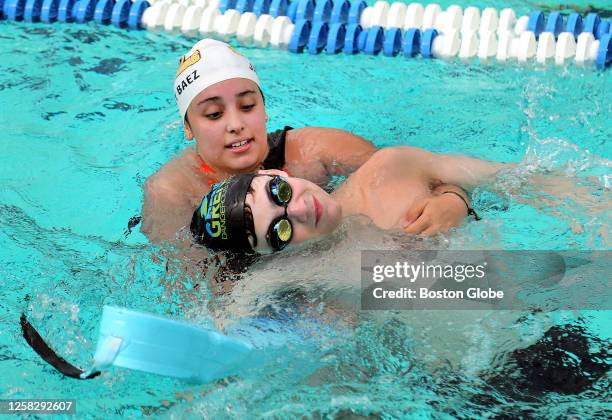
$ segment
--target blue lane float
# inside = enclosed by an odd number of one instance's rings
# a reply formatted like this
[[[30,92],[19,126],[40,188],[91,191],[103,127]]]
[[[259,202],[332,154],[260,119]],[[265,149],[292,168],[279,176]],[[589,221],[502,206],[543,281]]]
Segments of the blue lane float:
[[[366,46],[367,39],[369,32],[368,30],[364,29],[359,35],[357,42],[359,52],[363,52],[365,50]]]
[[[583,32],[583,25],[582,16],[578,13],[571,13],[568,18],[565,32],[573,33],[575,39],[579,34]]]
[[[346,35],[346,25],[342,23],[334,23],[330,25],[326,46],[325,49],[328,54],[334,55],[339,53],[343,48]]]
[[[380,26],[372,26],[367,32],[367,36],[365,46],[362,50],[369,55],[378,55],[381,51],[383,47],[384,35],[384,29]]]
[[[591,33],[595,36],[597,34],[597,30],[600,23],[600,18],[598,14],[596,13],[589,13],[584,23],[583,32],[586,32]]]
[[[115,4],[115,0],[99,0],[96,5],[94,13],[94,17],[93,19],[96,23],[104,25],[108,25],[111,21],[112,11]]]
[[[364,29],[358,24],[349,24],[347,27],[345,37],[343,49],[343,53],[349,55],[353,55],[359,53],[359,39]]]
[[[253,13],[258,17],[263,14],[269,14],[275,17],[279,16],[277,15],[272,15],[271,8],[271,1],[269,0],[256,0],[253,7]],[[282,13],[286,13],[286,0],[285,1],[285,8]],[[276,11],[278,14],[278,7],[277,5]]]
[[[131,4],[131,0],[118,0],[113,8],[111,16],[111,24],[117,27],[122,28],[127,27],[127,23],[129,16]]]
[[[85,23],[92,20],[94,15],[95,9],[95,0],[79,0],[75,5],[73,10],[73,14],[74,18],[77,23]]]
[[[289,0],[221,0],[218,7],[222,13],[233,8],[240,14],[251,11],[257,16],[268,14],[273,17],[286,16],[295,23],[289,49],[293,52],[302,52],[305,48],[312,54],[318,54],[324,50],[329,54],[337,54],[341,51],[348,55],[362,52],[376,56],[382,51],[385,56],[396,56],[400,53],[406,57],[413,57],[418,53],[427,58],[433,57],[432,45],[439,32],[433,29],[422,32],[417,28],[406,29],[392,28],[386,31],[376,25],[364,31],[360,24],[361,17],[367,6],[366,1],[330,0],[297,0],[290,3]],[[19,21],[51,23],[55,21],[84,23],[92,20],[101,25],[112,24],[120,28],[142,29],[142,14],[151,5],[146,0],[60,0],[0,0],[0,18],[5,17],[10,20]],[[579,13],[573,12],[565,19],[561,12],[551,12],[547,19],[542,11],[536,10],[528,14],[527,29],[538,38],[541,33],[550,33],[557,39],[562,32],[570,32],[576,41],[581,33],[590,33],[601,42],[597,53],[596,66],[601,69],[610,67],[610,36],[612,32],[611,20],[602,20],[597,13],[589,13],[584,19]]]
[[[226,13],[224,12],[231,9],[235,9],[237,1],[238,0],[221,0],[218,6],[218,8],[221,14]]]
[[[316,4],[313,15],[313,23],[320,22],[329,22],[330,20],[333,4],[331,0],[319,0]]]
[[[563,15],[559,12],[554,12],[549,15],[544,32],[552,33],[556,39],[562,31],[563,33],[564,24]]]
[[[350,2],[347,0],[337,0],[334,3],[330,19],[330,23],[334,24],[336,23],[347,24],[348,20],[349,11],[351,6]]]
[[[347,23],[350,24],[360,24],[361,16],[367,5],[365,1],[361,0],[362,1],[356,1],[351,4],[349,11]]]
[[[527,28],[527,30],[534,33],[537,39],[544,29],[544,16],[543,12],[539,11],[534,11],[530,13]]]
[[[42,0],[27,0],[24,9],[24,15],[23,19],[27,22],[38,22],[40,19],[41,10],[42,4]]]
[[[296,22],[296,13],[299,3],[298,1],[294,1],[289,3],[288,4],[286,14],[286,15],[292,22]]]
[[[42,4],[40,18],[41,22],[46,23],[51,23],[56,21],[58,16],[59,0],[44,0]]]
[[[597,39],[601,39],[606,34],[610,33],[611,27],[611,22],[606,20],[607,21],[602,21],[599,25],[596,36]]]
[[[314,22],[309,36],[308,43],[307,47],[309,54],[314,55],[319,54],[325,48],[329,30],[329,25],[325,22],[320,21],[318,22]]]
[[[435,29],[427,29],[422,35],[420,52],[423,57],[428,58],[433,58],[433,43],[434,39],[438,36],[438,31]]]
[[[296,23],[294,29],[291,39],[288,46],[289,51],[295,53],[302,53],[308,42],[310,33],[312,26],[311,22],[307,20],[303,20]]]
[[[600,43],[597,54],[596,61],[596,67],[601,70],[603,70],[610,66],[612,59],[612,34],[606,34],[600,39]]]
[[[314,13],[314,8],[315,8],[313,0],[300,0],[297,6],[295,17],[295,22],[302,20],[308,20],[312,21]]]
[[[73,16],[72,12],[75,1],[73,0],[61,0],[58,7],[58,11],[57,20],[62,23],[66,23],[73,22]]]
[[[6,0],[4,4],[3,10],[4,14],[8,20],[19,21],[23,19],[25,6],[25,0]]]
[[[402,44],[402,51],[404,56],[408,58],[415,57],[420,51],[421,37],[421,33],[419,29],[415,28],[412,28],[405,32]]]
[[[383,48],[383,55],[390,57],[394,57],[398,55],[401,50],[402,46],[402,34],[400,28],[391,28],[386,31],[384,39]]]
[[[289,4],[288,0],[273,0],[270,4],[269,11],[268,13],[273,17],[283,16],[287,16],[289,15],[288,10]]]
[[[144,12],[150,5],[147,0],[137,0],[132,3],[130,9],[127,22],[128,28],[134,30],[142,28],[142,16]]]
[[[236,10],[241,14],[252,11],[253,10],[254,2],[253,0],[237,0],[236,4],[235,9]]]

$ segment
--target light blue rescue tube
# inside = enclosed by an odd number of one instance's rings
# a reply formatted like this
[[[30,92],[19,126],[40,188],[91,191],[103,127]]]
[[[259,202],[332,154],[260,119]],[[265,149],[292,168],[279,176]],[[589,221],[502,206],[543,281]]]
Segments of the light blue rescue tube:
[[[199,327],[187,323],[172,320],[153,315],[105,305],[103,312],[96,351],[92,368],[80,376],[85,377],[92,372],[100,371],[112,365],[197,382],[205,382],[237,373],[241,364],[246,362],[254,347],[245,341],[225,336],[213,330]]]

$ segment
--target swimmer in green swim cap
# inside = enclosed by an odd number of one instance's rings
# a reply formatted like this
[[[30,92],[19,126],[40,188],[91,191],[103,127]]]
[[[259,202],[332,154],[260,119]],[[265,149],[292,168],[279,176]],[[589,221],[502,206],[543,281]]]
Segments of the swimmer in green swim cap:
[[[418,218],[419,203],[435,194],[457,197],[464,216],[470,214],[477,217],[464,194],[452,189],[435,193],[432,187],[441,183],[453,183],[469,188],[492,176],[506,165],[460,156],[438,155],[413,147],[393,147],[378,151],[331,195],[314,183],[304,179],[291,177],[279,170],[260,171],[257,175],[240,175],[215,186],[204,198],[193,216],[191,228],[196,240],[213,249],[263,253],[278,251],[289,245],[314,239],[329,234],[338,227],[343,217],[359,214],[369,217],[376,226],[383,229],[403,229],[409,232],[410,220]],[[451,220],[449,226],[440,226],[440,221],[424,218],[418,229],[426,234],[456,225]]]

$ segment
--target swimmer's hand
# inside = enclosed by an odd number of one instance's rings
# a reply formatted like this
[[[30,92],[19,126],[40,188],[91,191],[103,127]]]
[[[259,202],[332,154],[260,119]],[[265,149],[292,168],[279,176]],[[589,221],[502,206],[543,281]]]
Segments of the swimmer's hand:
[[[404,231],[408,233],[429,236],[447,231],[453,227],[459,226],[467,215],[467,209],[465,203],[458,197],[454,194],[443,194],[435,196],[430,196],[417,201],[408,211],[402,224]]]

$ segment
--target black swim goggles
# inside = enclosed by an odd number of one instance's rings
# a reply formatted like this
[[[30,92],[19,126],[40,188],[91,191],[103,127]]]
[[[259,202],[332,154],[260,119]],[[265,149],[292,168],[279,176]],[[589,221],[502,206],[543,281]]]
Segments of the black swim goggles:
[[[292,239],[293,233],[292,225],[288,217],[287,208],[292,196],[292,189],[289,183],[283,178],[279,176],[274,176],[268,183],[268,192],[272,201],[279,206],[284,207],[284,214],[273,220],[269,226],[266,238],[268,242],[274,251],[279,251],[286,247]]]

